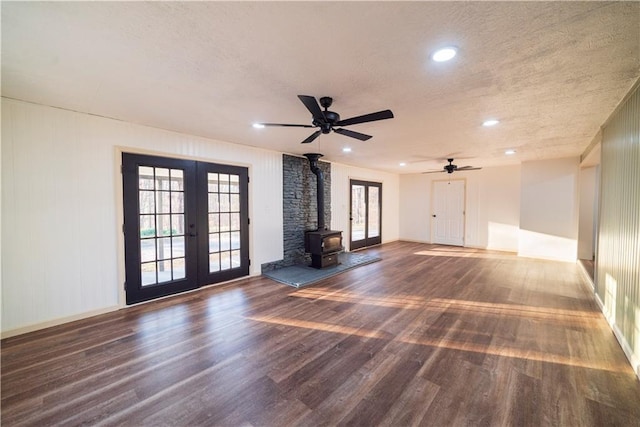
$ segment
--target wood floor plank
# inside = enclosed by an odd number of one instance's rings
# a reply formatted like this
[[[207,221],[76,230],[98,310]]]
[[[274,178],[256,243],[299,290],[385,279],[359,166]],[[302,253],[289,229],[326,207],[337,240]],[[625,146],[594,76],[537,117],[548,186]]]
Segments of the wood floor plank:
[[[3,340],[1,344],[1,421],[3,426],[88,425],[265,426],[372,425],[507,425],[530,426],[581,425],[640,425],[640,384],[595,302],[579,266],[567,263],[521,258],[506,253],[396,241],[366,251],[383,259],[322,281],[308,288],[294,289],[260,276],[161,300]]]

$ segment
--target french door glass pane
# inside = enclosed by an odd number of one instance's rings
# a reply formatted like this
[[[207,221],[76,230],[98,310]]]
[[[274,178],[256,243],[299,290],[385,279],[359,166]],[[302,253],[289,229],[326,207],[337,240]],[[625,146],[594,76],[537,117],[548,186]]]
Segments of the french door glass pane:
[[[159,237],[167,236],[171,235],[171,217],[168,213],[167,215],[156,215],[157,235]]]
[[[365,197],[365,186],[361,185],[352,185],[352,211],[351,241],[361,240],[365,238],[366,202]]]
[[[368,193],[369,198],[368,203],[369,212],[368,223],[368,238],[378,237],[380,234],[379,226],[380,220],[379,213],[379,191],[378,187],[370,186]]]
[[[140,234],[140,270],[142,286],[146,286],[173,281],[184,277],[184,253],[185,249],[184,234],[185,227],[184,208],[184,179],[183,170],[144,166],[138,166],[139,210]]]
[[[213,272],[217,272],[220,271],[220,254],[217,252],[209,255],[209,271],[213,273]]]
[[[224,251],[220,253],[220,269],[223,270],[227,270],[231,268],[231,259],[230,252],[228,251]]]
[[[208,209],[209,215],[208,219],[209,249],[209,272],[223,271],[240,266],[240,235],[239,231],[240,225],[240,176],[234,174],[208,173]]]
[[[141,262],[147,262],[156,260],[156,254],[155,239],[142,239],[140,242]]]
[[[184,236],[180,236],[182,237],[173,237],[172,240],[172,258],[183,257],[185,254],[185,243]]]
[[[154,174],[153,167],[139,166],[139,183],[138,188],[141,190],[154,190],[155,186],[154,185]]]
[[[219,184],[218,174],[216,173],[208,173],[208,192],[211,193],[218,193],[219,189]]]
[[[163,261],[158,261],[158,283],[168,282],[172,280],[172,267],[171,260],[167,260]]]
[[[230,201],[229,194],[220,194],[219,197],[219,206],[220,212],[229,212],[230,210]]]
[[[156,270],[156,262],[152,262],[148,263],[141,263],[141,282],[142,286],[152,285],[157,283]]]
[[[155,236],[155,215],[140,215],[140,238]]]
[[[240,182],[239,175],[230,175],[230,185],[229,192],[233,194],[239,194],[240,192]]]
[[[146,191],[142,190],[139,192],[140,214],[151,214],[155,213],[155,191]]]
[[[230,211],[233,212],[239,212],[240,210],[240,195],[238,194],[230,194]]]
[[[173,191],[180,191],[180,192],[184,191],[184,182],[183,171],[179,169],[171,169],[170,172],[170,178],[171,182],[170,189]]]
[[[240,232],[238,231],[234,231],[230,233],[231,237],[231,249],[239,249],[240,247]]]
[[[231,213],[230,216],[230,229],[235,231],[236,230],[240,230],[240,213],[238,212],[236,213]]]
[[[220,241],[219,234],[221,233],[210,233],[209,236],[209,251],[210,253],[214,253],[219,252],[220,248]]]
[[[214,212],[212,213],[220,212],[219,201],[219,194],[217,193],[209,193],[208,199],[209,201],[208,205],[209,207],[209,212]]]
[[[223,213],[225,214],[220,214],[220,230],[223,231],[229,231],[230,227],[230,215],[227,213]]]
[[[169,190],[170,187],[169,182],[169,169],[163,168],[155,168],[156,186],[156,190]]]
[[[173,280],[182,279],[186,277],[185,263],[185,259],[183,258],[176,258],[172,260],[173,266]]]
[[[239,250],[233,250],[231,253],[231,258],[232,268],[235,268],[240,267],[241,263],[241,255]]]
[[[218,232],[219,230],[219,214],[209,214],[209,232]]]
[[[219,183],[220,187],[219,192],[222,193],[228,193],[229,191],[229,175],[227,174],[219,174]]]

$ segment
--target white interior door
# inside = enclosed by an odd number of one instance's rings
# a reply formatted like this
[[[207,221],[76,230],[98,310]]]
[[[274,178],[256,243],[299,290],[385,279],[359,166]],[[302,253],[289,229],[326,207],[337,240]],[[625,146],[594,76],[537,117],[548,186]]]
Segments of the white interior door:
[[[433,203],[432,220],[432,243],[441,244],[460,246],[464,245],[465,202],[465,180],[450,180],[448,181],[434,181],[432,184]]]

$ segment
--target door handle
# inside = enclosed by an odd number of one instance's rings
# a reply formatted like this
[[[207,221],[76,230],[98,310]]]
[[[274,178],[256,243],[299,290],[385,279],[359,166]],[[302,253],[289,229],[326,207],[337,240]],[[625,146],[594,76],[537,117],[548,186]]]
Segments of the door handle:
[[[195,229],[195,224],[190,224],[189,227],[190,230],[189,235],[191,237],[195,237],[197,236],[197,232],[193,229]]]
[[[436,214],[431,215],[435,218],[436,216]]]

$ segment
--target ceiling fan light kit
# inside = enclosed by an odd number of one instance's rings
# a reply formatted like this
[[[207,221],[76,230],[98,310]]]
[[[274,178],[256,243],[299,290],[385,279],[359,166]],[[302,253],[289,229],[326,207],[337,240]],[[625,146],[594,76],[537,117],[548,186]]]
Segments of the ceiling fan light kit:
[[[327,134],[332,131],[336,133],[363,141],[369,140],[373,136],[343,128],[343,127],[357,124],[393,118],[394,116],[391,110],[385,110],[341,120],[339,114],[329,110],[334,100],[330,97],[321,97],[318,102],[315,97],[306,95],[298,95],[298,97],[312,115],[312,125],[294,124],[266,123],[260,123],[254,124],[254,127],[263,127],[272,126],[291,127],[320,128],[300,143],[311,143],[322,134]],[[324,108],[324,112],[321,108]]]

